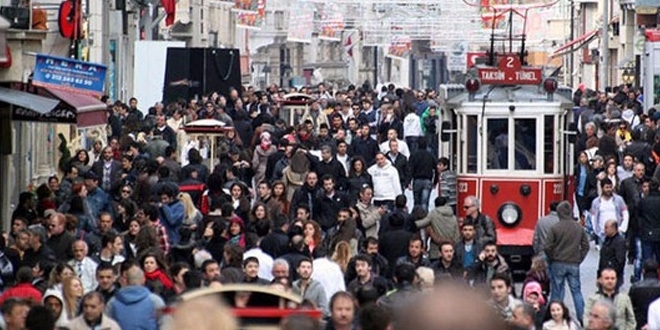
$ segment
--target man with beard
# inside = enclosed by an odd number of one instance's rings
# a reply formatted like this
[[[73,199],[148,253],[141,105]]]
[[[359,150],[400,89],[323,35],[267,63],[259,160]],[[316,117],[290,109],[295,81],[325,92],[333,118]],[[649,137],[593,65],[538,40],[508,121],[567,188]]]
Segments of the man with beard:
[[[599,243],[603,242],[605,238],[605,222],[611,219],[615,219],[618,223],[619,231],[625,235],[628,228],[629,218],[628,206],[626,204],[623,198],[613,192],[613,183],[609,178],[605,178],[600,181],[602,193],[600,197],[593,200],[590,212],[591,214],[591,219],[594,232],[598,235]]]
[[[475,240],[475,227],[474,222],[466,220],[461,228],[461,239],[454,245],[455,259],[461,265],[464,270],[463,277],[467,279],[468,272],[483,249],[482,245]]]
[[[292,283],[292,289],[295,294],[299,294],[303,299],[311,301],[319,310],[323,311],[323,315],[328,315],[328,300],[326,296],[325,290],[319,281],[312,279],[313,267],[313,261],[309,258],[305,257],[299,261],[297,268],[297,272],[300,278]]]
[[[463,278],[463,268],[461,264],[454,258],[454,248],[452,242],[442,242],[439,247],[440,253],[440,258],[433,266],[435,274],[435,282],[441,281],[447,279],[459,280]]]
[[[503,274],[511,278],[510,269],[503,256],[499,255],[496,243],[491,241],[485,244],[483,249],[471,267],[472,275],[470,278],[475,280],[475,285],[481,284],[486,285],[490,282],[492,276],[496,273]]]
[[[415,268],[422,267],[429,267],[431,263],[427,257],[423,255],[424,250],[423,241],[419,235],[414,235],[410,240],[408,246],[408,254],[397,259],[396,266],[405,263],[409,263],[415,266]]]
[[[122,172],[122,167],[120,162],[114,159],[114,152],[112,147],[108,146],[103,149],[103,153],[100,160],[93,164],[91,170],[96,176],[96,180],[102,179],[100,186],[104,192],[110,192],[113,183],[119,180]],[[87,187],[90,194],[93,192],[87,184],[87,178],[91,179],[93,177],[85,176],[85,184],[89,187]]]
[[[584,312],[585,328],[589,329],[592,321],[590,318],[594,305],[601,300],[607,300],[613,303],[616,313],[615,328],[619,330],[635,330],[637,325],[634,312],[631,301],[628,295],[617,291],[617,277],[616,270],[609,268],[601,269],[598,279],[598,292],[592,296],[587,300]]]
[[[348,283],[347,290],[355,296],[360,288],[370,289],[374,289],[381,295],[386,293],[388,284],[386,279],[373,272],[372,267],[372,259],[369,255],[361,254],[354,258],[354,269],[357,277]]]
[[[330,301],[330,309],[331,313],[330,321],[327,325],[326,330],[351,330],[355,329],[354,322],[355,322],[356,310],[355,302],[353,296],[347,292],[340,291],[333,295]]]
[[[605,222],[605,238],[601,249],[598,269],[602,270],[606,268],[610,268],[616,270],[617,274],[617,288],[620,288],[623,283],[623,275],[625,264],[625,252],[626,254],[625,240],[622,235],[619,234],[618,227],[616,220],[611,219]]]
[[[339,210],[349,207],[349,199],[344,193],[337,190],[336,185],[335,177],[329,174],[325,174],[322,179],[323,189],[318,191],[317,199],[318,203],[316,218],[323,231],[327,233],[329,229],[337,225],[337,221],[336,221]]]

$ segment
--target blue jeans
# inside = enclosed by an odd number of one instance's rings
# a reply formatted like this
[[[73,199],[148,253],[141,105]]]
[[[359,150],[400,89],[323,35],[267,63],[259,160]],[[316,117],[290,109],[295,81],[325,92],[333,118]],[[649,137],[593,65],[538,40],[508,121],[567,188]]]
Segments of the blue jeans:
[[[642,262],[648,259],[655,258],[656,261],[660,260],[660,241],[641,241],[641,252],[642,250],[641,260]]]
[[[556,300],[563,301],[564,299],[565,281],[567,280],[575,306],[576,316],[577,320],[581,320],[584,312],[584,300],[581,292],[580,275],[579,264],[559,262],[552,262],[550,265],[550,269],[552,276],[551,300]]]
[[[415,206],[420,205],[426,209],[429,204],[429,199],[432,188],[432,181],[429,179],[413,179],[412,187],[413,191],[414,204]]]

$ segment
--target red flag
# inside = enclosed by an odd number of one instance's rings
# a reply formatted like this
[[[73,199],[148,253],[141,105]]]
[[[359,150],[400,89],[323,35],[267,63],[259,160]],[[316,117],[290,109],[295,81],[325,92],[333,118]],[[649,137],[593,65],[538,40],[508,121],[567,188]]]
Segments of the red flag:
[[[352,37],[353,36],[349,35],[346,40],[344,44],[344,47],[349,58],[352,58],[353,56],[352,48],[353,46],[352,41]]]
[[[170,26],[174,23],[175,19],[176,4],[176,0],[161,0],[161,4],[164,10],[167,15],[165,20],[166,24],[166,26]]]

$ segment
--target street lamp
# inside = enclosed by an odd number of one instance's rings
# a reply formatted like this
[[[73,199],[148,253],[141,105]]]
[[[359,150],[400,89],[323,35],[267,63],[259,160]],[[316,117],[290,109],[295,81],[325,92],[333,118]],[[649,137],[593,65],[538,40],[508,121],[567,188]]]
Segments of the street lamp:
[[[622,79],[625,84],[630,84],[634,83],[635,79],[635,71],[629,68],[625,68],[622,74]]]

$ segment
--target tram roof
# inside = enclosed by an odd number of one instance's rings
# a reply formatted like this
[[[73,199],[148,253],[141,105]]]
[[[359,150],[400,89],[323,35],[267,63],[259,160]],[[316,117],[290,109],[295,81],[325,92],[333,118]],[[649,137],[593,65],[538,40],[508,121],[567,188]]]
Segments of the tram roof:
[[[475,102],[482,103],[486,97],[487,102],[494,103],[535,103],[548,102],[548,93],[543,90],[542,86],[534,85],[495,86],[491,85],[484,85],[475,94],[474,99],[470,100],[467,91],[450,96],[444,103],[452,107],[458,107],[467,102]],[[572,101],[571,97],[572,93],[571,89],[567,87],[559,87],[554,94],[552,103],[560,103],[566,107],[572,106]]]

